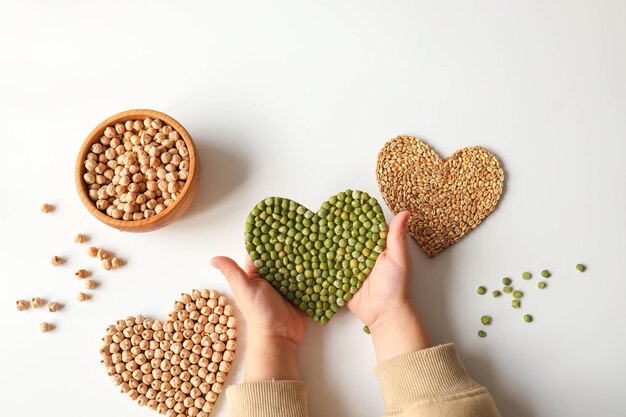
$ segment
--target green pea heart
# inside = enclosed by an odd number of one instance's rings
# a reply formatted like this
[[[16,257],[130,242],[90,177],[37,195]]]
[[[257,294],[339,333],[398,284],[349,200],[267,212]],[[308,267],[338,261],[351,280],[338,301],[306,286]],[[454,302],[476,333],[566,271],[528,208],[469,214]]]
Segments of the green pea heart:
[[[359,290],[385,246],[387,227],[381,207],[376,199],[361,191],[347,190],[327,199],[316,214],[293,200],[277,197],[270,197],[258,203],[249,214],[245,227],[245,242],[246,248],[260,275],[264,278],[288,300],[308,316],[323,325]]]

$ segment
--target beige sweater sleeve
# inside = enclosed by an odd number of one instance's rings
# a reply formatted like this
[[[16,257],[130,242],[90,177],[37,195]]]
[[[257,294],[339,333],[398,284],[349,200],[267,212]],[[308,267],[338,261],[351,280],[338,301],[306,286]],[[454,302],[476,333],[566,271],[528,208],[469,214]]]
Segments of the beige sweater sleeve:
[[[228,417],[307,417],[307,385],[300,381],[262,381],[240,384],[229,387],[226,392]]]
[[[385,404],[384,416],[419,417],[441,417],[445,416],[466,417],[499,417],[500,415],[491,396],[487,390],[469,377],[458,356],[454,344],[447,344],[402,355],[380,364],[375,369],[382,391]]]
[[[375,370],[381,386],[385,403],[385,416],[411,417],[441,417],[445,416],[466,417],[499,417],[500,415],[488,391],[470,378],[460,361],[453,344],[449,344],[405,354],[378,365]],[[299,381],[264,381],[231,386],[226,392],[229,417],[307,417],[307,385]]]

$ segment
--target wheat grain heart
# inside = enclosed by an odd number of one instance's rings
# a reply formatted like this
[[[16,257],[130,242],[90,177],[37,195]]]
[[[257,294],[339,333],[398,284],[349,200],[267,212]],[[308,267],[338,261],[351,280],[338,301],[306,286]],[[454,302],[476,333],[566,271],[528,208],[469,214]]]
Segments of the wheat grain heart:
[[[407,230],[427,255],[433,257],[459,240],[476,227],[490,214],[494,211],[503,191],[504,173],[496,156],[482,147],[470,147],[459,150],[445,160],[421,140],[408,136],[398,136],[385,144],[378,157],[376,173],[380,191],[386,203],[394,214],[407,209],[412,213]]]
[[[376,199],[361,191],[347,190],[329,198],[316,213],[291,200],[278,197],[270,197],[258,203],[248,216],[245,228],[246,248],[260,274],[289,301],[317,322],[323,325],[356,293],[371,270],[378,256],[384,250],[387,228],[382,210]]]
[[[100,350],[108,373],[114,384],[120,386],[121,392],[126,393],[140,405],[148,407],[160,413],[170,416],[208,417],[221,391],[230,369],[237,345],[237,323],[232,306],[228,304],[226,298],[215,291],[203,290],[194,290],[189,294],[182,294],[166,322],[131,316],[108,327],[103,340],[104,344]]]

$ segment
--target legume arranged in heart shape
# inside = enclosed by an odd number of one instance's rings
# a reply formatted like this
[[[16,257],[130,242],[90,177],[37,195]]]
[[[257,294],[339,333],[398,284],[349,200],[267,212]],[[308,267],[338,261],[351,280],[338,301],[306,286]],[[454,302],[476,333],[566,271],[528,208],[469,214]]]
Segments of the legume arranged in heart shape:
[[[146,406],[160,413],[170,416],[208,417],[222,389],[233,360],[237,344],[237,323],[232,306],[228,304],[226,298],[215,291],[203,290],[194,290],[189,294],[182,294],[166,322],[131,316],[108,327],[101,350],[102,360],[114,384],[120,386],[121,392],[127,394],[141,406]]]
[[[384,200],[394,214],[404,210],[409,210],[411,215],[408,225],[408,232],[429,257],[433,257],[456,242],[479,225],[488,216],[495,210],[503,190],[504,172],[496,156],[486,149],[478,146],[460,149],[444,160],[437,153],[421,140],[408,136],[398,136],[385,144],[378,157],[376,171],[379,188]]]
[[[270,197],[258,203],[248,216],[245,227],[245,246],[260,275],[264,278],[288,300],[307,315],[322,325],[326,324],[333,316],[360,288],[385,246],[387,227],[381,207],[376,199],[361,191],[347,190],[327,199],[316,213],[289,199],[277,197]]]

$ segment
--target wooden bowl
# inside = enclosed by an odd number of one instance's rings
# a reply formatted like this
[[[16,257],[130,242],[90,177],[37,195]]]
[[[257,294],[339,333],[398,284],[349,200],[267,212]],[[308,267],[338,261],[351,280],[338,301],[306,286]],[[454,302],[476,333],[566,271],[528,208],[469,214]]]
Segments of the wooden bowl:
[[[75,171],[75,181],[80,199],[93,216],[107,225],[123,231],[134,232],[146,232],[161,228],[171,223],[182,215],[190,206],[198,190],[200,175],[200,163],[195,146],[189,134],[183,126],[171,117],[158,111],[143,109],[136,109],[122,112],[114,115],[101,122],[86,138],[78,154]],[[106,127],[119,123],[123,123],[129,120],[143,120],[148,117],[155,119],[159,119],[177,131],[185,142],[189,151],[190,166],[188,178],[182,191],[176,200],[162,212],[147,219],[127,221],[113,218],[97,209],[94,202],[89,198],[88,187],[82,178],[86,171],[84,163],[92,145],[99,141]]]

